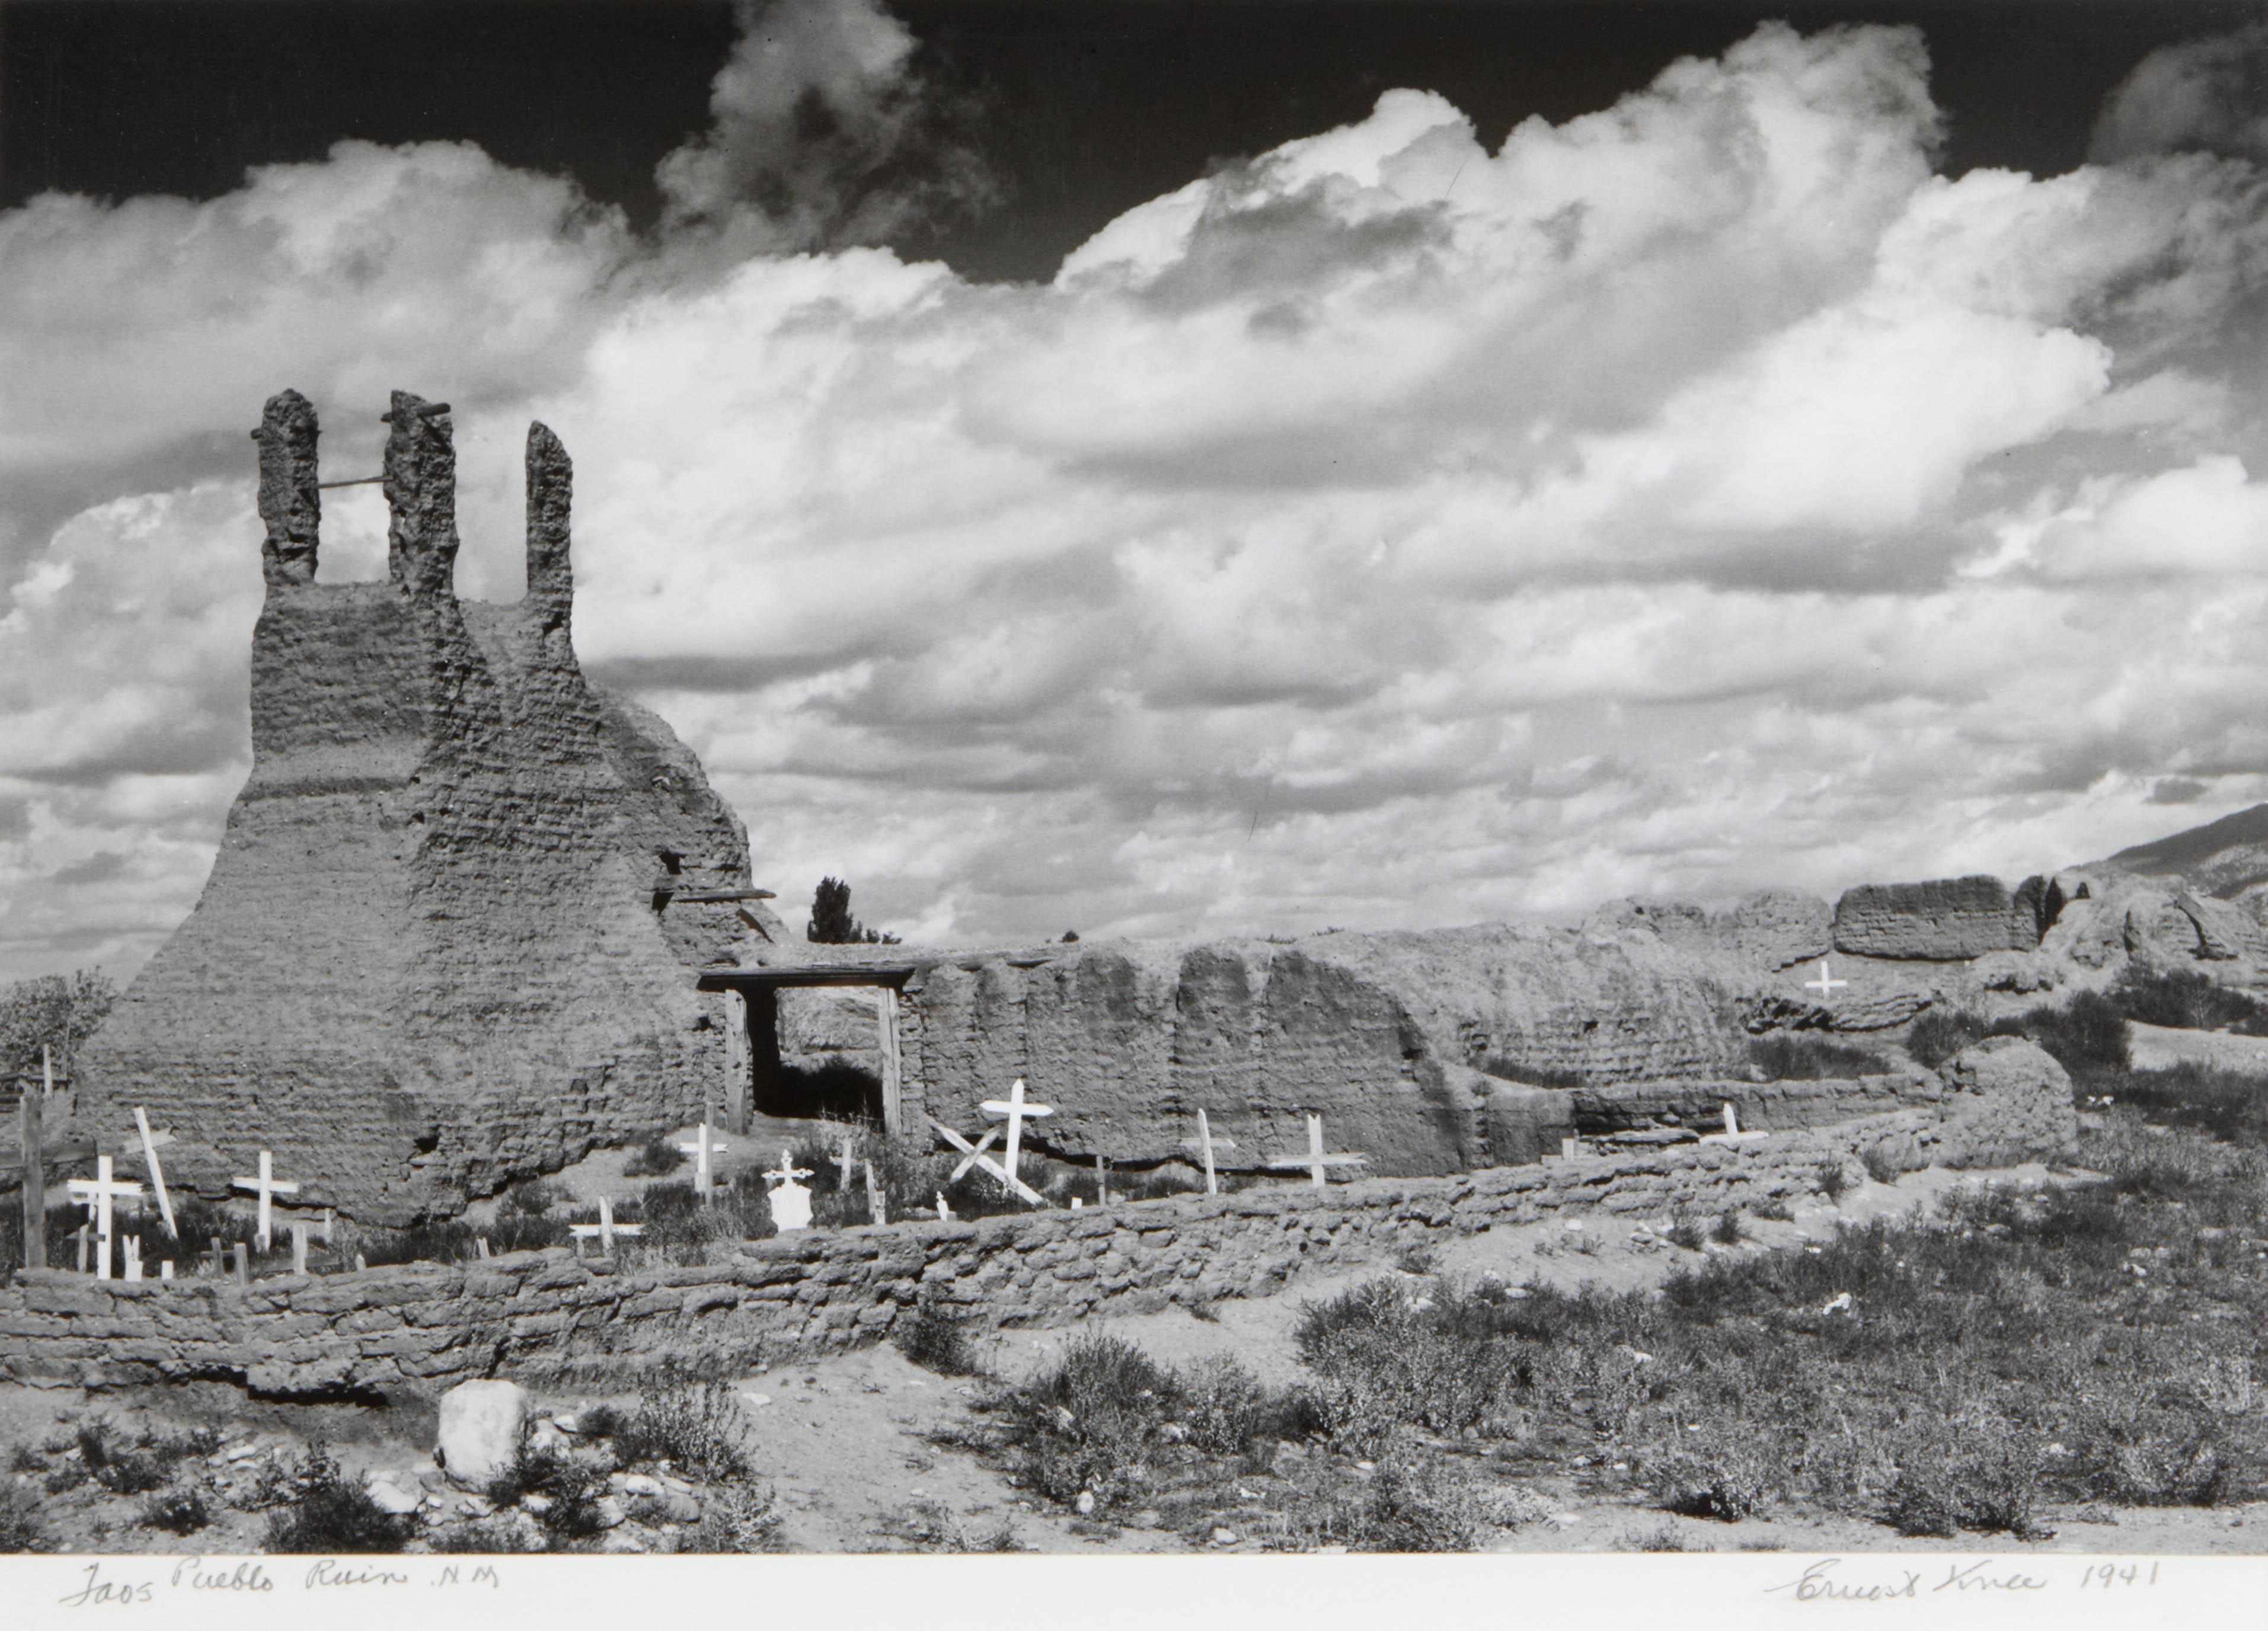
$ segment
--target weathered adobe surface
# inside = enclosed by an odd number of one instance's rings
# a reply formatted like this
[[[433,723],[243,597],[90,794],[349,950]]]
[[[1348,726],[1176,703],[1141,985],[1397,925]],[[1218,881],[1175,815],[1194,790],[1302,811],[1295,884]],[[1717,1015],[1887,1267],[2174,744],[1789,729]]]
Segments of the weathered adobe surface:
[[[387,582],[318,584],[317,418],[306,399],[288,391],[269,403],[258,439],[267,591],[251,658],[254,765],[196,908],[136,981],[81,1056],[89,1117],[105,1139],[128,1139],[136,1105],[179,1141],[166,1158],[171,1181],[217,1195],[267,1147],[306,1201],[386,1224],[459,1209],[467,1196],[695,1118],[721,1069],[720,1003],[694,992],[691,970],[737,959],[742,929],[733,902],[686,902],[685,894],[746,889],[750,873],[742,826],[660,719],[585,682],[571,646],[571,461],[540,423],[527,436],[526,596],[508,607],[460,601],[454,592],[454,459],[447,407],[394,393],[383,480],[393,517]]]
[[[1981,875],[1912,884],[1861,885],[1845,892],[1837,904],[1834,918],[1834,949],[1849,954],[1936,960],[1966,960],[1993,951],[2024,948],[2038,944],[2036,926],[2023,933],[2014,902],[1999,878]]]
[[[432,1390],[497,1373],[593,1381],[637,1373],[666,1355],[749,1363],[878,1342],[930,1287],[983,1326],[1060,1325],[1092,1315],[1268,1293],[1305,1266],[1359,1263],[1435,1236],[1587,1213],[1660,1216],[1683,1206],[1712,1213],[1815,1192],[1822,1174],[1877,1152],[1903,1167],[1995,1165],[2074,1154],[2077,1131],[2068,1077],[2049,1056],[2021,1039],[1995,1039],[1964,1051],[1935,1076],[1905,1083],[1901,1107],[1756,1141],[1598,1155],[1443,1179],[1366,1179],[1317,1191],[1302,1186],[983,1220],[808,1232],[741,1246],[724,1263],[623,1273],[556,1249],[456,1266],[425,1265],[236,1286],[231,1282],[107,1282],[56,1271],[31,1271],[0,1290],[0,1372],[20,1381],[101,1387],[201,1378],[234,1379],[267,1393],[312,1394],[344,1388]]]

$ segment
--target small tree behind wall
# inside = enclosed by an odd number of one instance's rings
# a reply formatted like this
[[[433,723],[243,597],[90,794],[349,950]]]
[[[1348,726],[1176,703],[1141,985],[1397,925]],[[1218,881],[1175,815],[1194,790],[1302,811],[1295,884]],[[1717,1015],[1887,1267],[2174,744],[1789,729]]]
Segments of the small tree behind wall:
[[[827,876],[817,885],[807,929],[807,939],[814,944],[898,944],[898,937],[862,926],[850,912],[850,886],[844,881]]]

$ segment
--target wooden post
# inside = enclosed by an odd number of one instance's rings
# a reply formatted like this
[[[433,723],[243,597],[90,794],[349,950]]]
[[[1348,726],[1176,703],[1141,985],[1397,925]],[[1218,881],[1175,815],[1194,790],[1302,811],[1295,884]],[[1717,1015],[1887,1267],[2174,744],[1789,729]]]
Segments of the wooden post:
[[[744,1135],[748,1132],[752,1071],[749,1031],[749,1007],[742,993],[729,990],[725,995],[725,1023],[727,1045],[725,1124],[730,1131]]]
[[[364,1272],[368,1267],[364,1254],[358,1251],[354,1257],[354,1265],[357,1272]]]
[[[1576,1137],[1563,1137],[1561,1143],[1561,1158],[1571,1160],[1577,1158],[1580,1153],[1580,1142]]]
[[[175,1261],[170,1259],[162,1260],[160,1264],[160,1281],[170,1282],[175,1278]]]
[[[216,1279],[220,1278],[225,1272],[224,1241],[219,1236],[210,1237],[210,1275]]]
[[[251,1279],[247,1247],[244,1242],[236,1242],[232,1247],[234,1276],[239,1286],[248,1286]]]
[[[161,1165],[144,1110],[137,1106],[134,1113],[140,1141],[168,1238],[178,1239],[178,1231]]]
[[[120,1238],[122,1253],[122,1279],[130,1282],[141,1282],[144,1277],[139,1237],[127,1234]]]
[[[1098,1150],[1096,1157],[1096,1167],[1098,1191],[1098,1204],[1106,1208],[1111,1203],[1108,1185],[1108,1165],[1107,1156]]]
[[[885,986],[877,991],[877,1007],[880,1048],[882,1110],[886,1132],[893,1136],[900,1133],[902,1115],[902,1072],[899,1030],[900,994],[895,987]]]
[[[1733,1104],[1728,1101],[1722,1104],[1723,1131],[1728,1137],[1737,1137],[1740,1132],[1735,1109]]]
[[[782,1066],[779,1040],[777,989],[770,986],[760,986],[747,992],[750,1098],[752,1113],[770,1113],[780,1107]]]
[[[1211,1196],[1219,1194],[1215,1166],[1213,1145],[1206,1111],[1201,1108],[1197,1112],[1206,1193]]]
[[[489,1260],[492,1254],[490,1242],[486,1237],[477,1237],[475,1242],[479,1258],[483,1260]]]
[[[47,1267],[45,1222],[45,1177],[42,1145],[42,1106],[38,1097],[26,1092],[18,1105],[21,1133],[24,1262],[26,1267],[43,1268]]]
[[[42,1042],[41,1054],[44,1096],[53,1096],[55,1088],[51,1054],[49,1045]]]
[[[76,1231],[77,1248],[77,1270],[81,1275],[88,1274],[90,1266],[90,1226],[82,1223]]]
[[[294,1220],[289,1225],[293,1238],[293,1275],[303,1276],[307,1273],[308,1238],[313,1226],[305,1221]]]
[[[850,1193],[855,1168],[853,1155],[854,1143],[850,1133],[846,1129],[843,1135],[838,1154],[833,1158],[838,1169],[838,1190],[846,1195]]]
[[[872,1161],[865,1163],[865,1176],[871,1222],[876,1224],[887,1223],[887,1220],[885,1197]]]

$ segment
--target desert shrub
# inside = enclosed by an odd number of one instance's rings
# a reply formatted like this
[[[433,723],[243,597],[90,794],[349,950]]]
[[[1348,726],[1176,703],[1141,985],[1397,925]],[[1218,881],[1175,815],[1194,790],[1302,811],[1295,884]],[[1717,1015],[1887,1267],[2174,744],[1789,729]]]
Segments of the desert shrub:
[[[1821,1162],[1815,1170],[1814,1180],[1820,1194],[1831,1202],[1837,1202],[1849,1188],[1849,1180],[1845,1164],[1841,1160]]]
[[[547,1502],[538,1519],[548,1532],[562,1539],[582,1539],[598,1533],[601,1528],[597,1504],[606,1488],[604,1474],[588,1463],[571,1455],[522,1443],[512,1464],[492,1479],[483,1493],[498,1506],[510,1506],[532,1495],[542,1496]]]
[[[1437,1282],[1415,1295],[1399,1279],[1386,1277],[1365,1282],[1330,1300],[1305,1304],[1293,1334],[1303,1360],[1323,1379],[1318,1398],[1333,1437],[1354,1448],[1376,1447],[1399,1424],[1420,1425],[1440,1433],[1457,1433],[1484,1422],[1508,1381],[1508,1354],[1496,1342],[1491,1311],[1455,1287]]]
[[[141,1521],[144,1526],[185,1536],[206,1527],[211,1519],[209,1509],[202,1496],[194,1490],[175,1490],[153,1498],[142,1508]]]
[[[1871,1179],[1879,1184],[1893,1184],[1906,1170],[1887,1144],[1878,1143],[1868,1147],[1860,1156],[1861,1164]]]
[[[746,1554],[777,1551],[779,1519],[771,1489],[747,1482],[729,1484],[711,1491],[703,1502],[700,1522],[679,1540],[680,1552]]]
[[[2268,1009],[2247,994],[2221,985],[2198,971],[2149,969],[2131,963],[2108,997],[2125,1018],[2146,1024],[2176,1028],[2210,1030],[2236,1028],[2257,1032],[2268,1018]]]
[[[1671,1243],[1685,1250],[1697,1252],[1702,1250],[1705,1243],[1705,1235],[1699,1219],[1690,1212],[1681,1209],[1674,1215],[1666,1237]]]
[[[1168,1412],[1180,1397],[1177,1378],[1124,1340],[1090,1329],[1073,1336],[1053,1364],[1016,1392],[1009,1404],[1015,1436],[1022,1444],[1026,1474],[1037,1488],[1057,1501],[1069,1502],[1086,1491],[1105,1509],[1123,1501],[1149,1482],[1151,1460]]]
[[[2213,1069],[2193,1062],[2184,1062],[2160,1070],[2133,1070],[2117,1076],[2091,1076],[2087,1085],[2108,1091],[2116,1102],[2160,1124],[2198,1130],[2230,1144],[2268,1149],[2268,1092],[2263,1092],[2257,1076]]]
[[[385,1513],[360,1485],[342,1480],[337,1466],[319,1442],[310,1446],[293,1478],[300,1491],[295,1502],[271,1516],[264,1540],[267,1551],[291,1554],[381,1554],[400,1552],[413,1532],[414,1517]]]
[[[1336,1473],[1306,1490],[1286,1523],[1286,1539],[1300,1547],[1343,1546],[1356,1552],[1441,1553],[1470,1551],[1477,1546],[1489,1507],[1482,1493],[1465,1475],[1439,1461],[1398,1447],[1396,1453],[1381,1457],[1370,1477],[1349,1479]]]
[[[49,1550],[52,1541],[40,1519],[38,1497],[31,1491],[15,1484],[0,1485],[0,1554],[37,1553]]]
[[[540,1216],[569,1196],[560,1187],[542,1179],[535,1179],[512,1189],[506,1196],[503,1209],[504,1212]]]
[[[2036,1442],[2002,1419],[1987,1416],[1954,1420],[1949,1428],[1934,1424],[1913,1428],[1899,1455],[1897,1476],[1881,1517],[1903,1535],[1949,1538],[1962,1531],[2007,1533],[2021,1540],[2040,1537],[2034,1516],[2040,1460]]]
[[[169,1479],[171,1465],[192,1451],[188,1446],[154,1446],[147,1437],[133,1447],[117,1444],[113,1425],[102,1418],[89,1418],[80,1423],[75,1435],[83,1466],[90,1478],[103,1488],[120,1495],[145,1494],[162,1488]]]
[[[923,1291],[912,1313],[898,1321],[892,1340],[909,1362],[942,1375],[970,1376],[983,1373],[984,1367],[968,1335],[968,1320],[952,1311],[934,1286]]]
[[[1711,1237],[1718,1243],[1727,1245],[1738,1245],[1747,1238],[1737,1210],[1728,1210],[1719,1216],[1711,1231]]]
[[[1983,1017],[1970,1010],[1932,1006],[1917,1018],[1911,1025],[1905,1045],[1908,1052],[1920,1065],[1934,1069],[1963,1048],[1989,1034],[1989,1025]]]
[[[459,1220],[428,1220],[401,1230],[375,1229],[358,1231],[354,1247],[371,1267],[421,1262],[453,1262],[476,1257],[475,1230]]]
[[[1758,1511],[1773,1493],[1774,1468],[1765,1447],[1770,1438],[1751,1423],[1737,1422],[1726,1426],[1712,1424],[1698,1434],[1683,1434],[1674,1446],[1647,1459],[1643,1470],[1649,1487],[1664,1509],[1684,1516],[1737,1522]]]
[[[1793,1222],[1793,1213],[1792,1208],[1786,1201],[1778,1198],[1772,1198],[1758,1203],[1751,1209],[1757,1218],[1775,1222]]]
[[[621,1410],[610,1404],[601,1403],[584,1407],[576,1413],[578,1435],[585,1438],[616,1438],[625,1429],[629,1422]]]
[[[1886,1059],[1871,1050],[1812,1036],[1777,1035],[1750,1039],[1748,1049],[1751,1063],[1762,1069],[1767,1080],[1822,1080],[1888,1074],[1893,1068]]]
[[[633,1152],[624,1169],[625,1177],[662,1176],[673,1172],[685,1165],[688,1158],[684,1152],[666,1138],[659,1135],[647,1140]]]
[[[1327,1426],[1322,1411],[1314,1396],[1304,1390],[1271,1391],[1233,1356],[1217,1355],[1202,1361],[1181,1380],[1189,1440],[1207,1452],[1226,1457],[1248,1453],[1256,1439],[1300,1439]]]
[[[749,1423],[732,1385],[719,1378],[700,1378],[671,1358],[643,1390],[636,1414],[615,1437],[615,1449],[625,1461],[668,1459],[679,1466],[717,1479],[740,1479],[748,1471],[740,1443]]]
[[[2073,1073],[2094,1069],[2127,1070],[2131,1064],[2125,1016],[2116,1003],[2101,993],[2083,991],[2061,1009],[2041,1006],[2026,1011],[2019,1022],[2023,1032]]]

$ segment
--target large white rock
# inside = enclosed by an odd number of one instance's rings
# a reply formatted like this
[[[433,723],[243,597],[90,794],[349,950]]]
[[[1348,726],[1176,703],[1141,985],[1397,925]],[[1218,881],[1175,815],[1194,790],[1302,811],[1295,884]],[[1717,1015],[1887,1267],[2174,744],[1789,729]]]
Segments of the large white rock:
[[[392,1515],[401,1515],[416,1510],[424,1497],[424,1492],[415,1474],[399,1471],[373,1472],[365,1480],[365,1489],[380,1510]]]
[[[528,1395],[523,1388],[509,1381],[482,1380],[461,1384],[445,1395],[440,1405],[437,1459],[457,1484],[470,1488],[481,1488],[512,1465],[526,1430]]]

